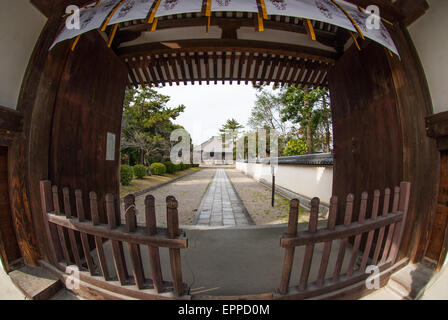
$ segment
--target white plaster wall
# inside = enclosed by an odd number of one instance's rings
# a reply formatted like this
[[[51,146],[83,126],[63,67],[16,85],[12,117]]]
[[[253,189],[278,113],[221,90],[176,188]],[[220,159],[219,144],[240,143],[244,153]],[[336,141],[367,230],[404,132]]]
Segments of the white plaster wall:
[[[429,86],[434,106],[434,113],[438,113],[448,111],[448,41],[447,37],[448,25],[448,0],[427,0],[430,7],[424,16],[421,17],[409,27],[409,31],[416,47],[425,71]]]
[[[47,19],[27,0],[0,0],[0,67],[0,106],[16,109],[19,94],[24,74],[36,42]]]
[[[319,197],[322,203],[329,205],[332,194],[333,172],[333,166],[314,166],[292,165],[279,165],[276,175],[276,184],[293,192],[308,198]],[[271,170],[270,165],[255,163],[247,163],[237,162],[235,167],[239,170],[258,181],[262,179],[271,182]]]

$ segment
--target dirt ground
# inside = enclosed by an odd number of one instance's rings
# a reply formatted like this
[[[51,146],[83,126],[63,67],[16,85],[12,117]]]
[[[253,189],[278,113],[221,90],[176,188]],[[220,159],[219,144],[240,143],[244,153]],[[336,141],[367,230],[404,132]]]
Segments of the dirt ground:
[[[147,194],[151,194],[155,197],[156,207],[156,212],[157,224],[160,226],[166,225],[166,204],[165,200],[168,195],[174,196],[179,201],[179,223],[182,225],[188,225],[192,224],[193,219],[199,206],[207,187],[211,181],[216,170],[212,169],[204,168],[186,177],[156,189],[146,194],[136,197],[137,217],[138,224],[144,225],[145,221],[144,200]]]
[[[226,171],[236,190],[256,225],[271,225],[284,223],[288,223],[289,211],[289,201],[285,198],[277,194],[275,198],[275,205],[273,209],[271,206],[271,190],[255,180],[247,176],[235,169],[227,169]],[[299,222],[307,222],[309,214],[307,210],[300,208],[299,215]]]
[[[141,190],[153,187],[167,182],[174,179],[188,174],[193,171],[197,171],[199,168],[190,168],[190,169],[178,172],[174,174],[165,174],[161,176],[157,175],[147,176],[141,179],[133,179],[130,184],[126,186],[120,185],[120,197],[122,197],[135,192]]]

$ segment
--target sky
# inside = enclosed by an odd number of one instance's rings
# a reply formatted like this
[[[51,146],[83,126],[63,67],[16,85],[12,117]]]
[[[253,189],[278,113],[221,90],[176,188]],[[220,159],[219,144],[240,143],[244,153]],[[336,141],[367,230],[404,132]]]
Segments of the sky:
[[[202,143],[210,138],[219,134],[219,130],[228,119],[234,118],[241,124],[246,126],[250,116],[251,110],[255,103],[257,91],[251,85],[239,84],[224,84],[220,83],[216,85],[212,84],[208,85],[204,83],[201,85],[174,85],[171,87],[167,86],[163,88],[157,89],[158,92],[171,97],[167,107],[176,107],[183,103],[186,107],[185,112],[180,115],[174,122],[183,126],[190,133],[193,144],[197,145]]]

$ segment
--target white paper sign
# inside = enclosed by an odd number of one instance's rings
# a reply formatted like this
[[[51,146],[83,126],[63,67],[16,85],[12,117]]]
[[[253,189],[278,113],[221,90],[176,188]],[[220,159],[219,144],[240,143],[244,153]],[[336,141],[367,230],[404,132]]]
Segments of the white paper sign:
[[[116,135],[113,133],[108,132],[107,135],[106,157],[106,161],[115,161],[115,155],[116,139]]]
[[[147,18],[150,12],[150,10],[155,0],[128,0],[123,4],[119,8],[114,14],[109,24],[111,25],[128,21],[143,19]]]
[[[202,7],[203,1],[201,0],[162,0],[155,16],[158,17],[169,15],[173,15],[185,13],[200,12],[202,11]]]
[[[258,9],[256,0],[212,0],[212,11],[226,11],[247,12],[258,12]]]
[[[103,0],[98,6],[89,8],[83,8],[79,10],[80,18],[80,29],[67,29],[65,25],[64,27],[52,45],[50,50],[58,43],[66,40],[74,38],[79,35],[101,27],[104,22],[119,0]]]

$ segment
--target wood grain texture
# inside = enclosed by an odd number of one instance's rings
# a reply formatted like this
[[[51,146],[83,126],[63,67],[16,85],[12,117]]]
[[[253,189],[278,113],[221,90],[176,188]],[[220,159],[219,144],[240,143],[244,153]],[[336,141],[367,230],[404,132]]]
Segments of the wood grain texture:
[[[82,37],[75,51],[69,55],[66,66],[63,72],[56,99],[52,132],[50,156],[50,179],[54,184],[68,187],[73,190],[78,189],[86,194],[92,190],[96,191],[98,198],[98,210],[101,222],[106,222],[105,203],[105,197],[107,193],[119,194],[119,168],[122,106],[127,76],[126,68],[105,44],[98,34],[93,33]],[[107,134],[112,133],[116,135],[115,156],[115,161],[106,161]],[[115,210],[117,224],[119,224],[118,210]],[[88,208],[88,199],[84,199],[84,206]],[[71,193],[72,203],[75,203],[74,195]]]
[[[403,178],[399,181],[407,181],[412,184],[408,215],[401,247],[397,259],[400,260],[404,257],[409,256],[412,262],[419,262],[423,257],[427,248],[436,211],[440,161],[440,156],[437,150],[436,141],[426,136],[425,118],[433,113],[433,107],[427,81],[417,53],[407,29],[402,26],[390,31],[400,53],[401,60],[387,56],[397,97],[397,109],[400,119],[399,125],[401,129],[403,140]]]

